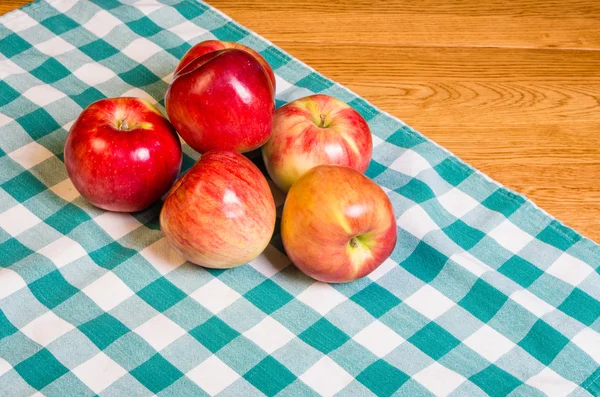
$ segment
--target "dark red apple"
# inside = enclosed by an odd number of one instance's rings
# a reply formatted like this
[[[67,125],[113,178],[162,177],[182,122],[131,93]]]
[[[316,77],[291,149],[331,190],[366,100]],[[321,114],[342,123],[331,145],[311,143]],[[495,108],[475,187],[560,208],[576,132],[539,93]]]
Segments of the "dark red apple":
[[[167,113],[176,130],[192,148],[201,153],[211,150],[227,150],[239,152],[246,152],[258,148],[268,140],[271,134],[274,109],[274,95],[271,80],[261,63],[252,55],[246,51],[238,49],[224,49],[207,53],[192,60],[175,73],[167,91],[165,99]]]
[[[92,104],[83,111],[72,126],[65,142],[64,159],[68,174],[76,188],[84,198],[94,205],[105,210],[127,212],[140,211],[156,201],[169,190],[179,172],[182,159],[181,145],[176,133],[169,121],[151,104],[143,99],[125,97],[102,99]]]

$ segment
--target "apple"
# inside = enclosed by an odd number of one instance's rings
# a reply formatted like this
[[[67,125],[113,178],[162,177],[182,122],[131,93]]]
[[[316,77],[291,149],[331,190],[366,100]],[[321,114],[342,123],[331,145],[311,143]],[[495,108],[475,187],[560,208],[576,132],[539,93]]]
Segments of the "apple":
[[[195,45],[187,51],[180,61],[174,73],[177,73],[195,59],[208,53],[230,48],[242,50],[247,52],[253,56],[261,65],[267,73],[272,85],[273,92],[275,89],[276,83],[275,76],[268,62],[257,52],[251,48],[244,45],[233,42],[228,42],[216,40],[206,40]]]
[[[330,96],[318,94],[295,100],[279,108],[275,113],[271,138],[262,148],[263,159],[270,177],[281,190],[287,191],[298,178],[316,165],[341,165],[351,167],[364,174],[372,157],[372,137],[368,124],[358,112],[344,102]]]
[[[349,166],[321,165],[313,168],[306,173],[293,184],[285,200],[281,224],[281,235],[284,247],[291,261],[304,273],[317,280],[332,283],[348,282],[362,277],[370,273],[388,258],[394,249],[397,237],[396,221],[391,203],[384,191],[374,182]]]
[[[209,268],[228,268],[241,265],[257,257],[267,246],[273,234],[276,216],[274,199],[266,179],[257,167],[243,155],[235,152],[215,150],[205,153],[198,161],[172,188],[168,194],[160,214],[160,223],[162,231],[170,245],[190,262]]]
[[[262,146],[270,137],[275,106],[273,86],[265,69],[255,57],[246,51],[232,48],[209,52],[188,62],[185,66],[175,73],[166,93],[165,100],[167,113],[175,128],[181,136],[192,148],[201,153],[211,150],[227,150],[239,152],[247,152]]]
[[[84,109],[72,126],[67,136],[64,151],[64,160],[69,177],[80,194],[92,204],[105,210],[125,212],[139,211],[151,205],[169,190],[179,173],[182,160],[181,144],[173,127],[154,105],[140,98],[123,97],[103,99],[93,103]]]

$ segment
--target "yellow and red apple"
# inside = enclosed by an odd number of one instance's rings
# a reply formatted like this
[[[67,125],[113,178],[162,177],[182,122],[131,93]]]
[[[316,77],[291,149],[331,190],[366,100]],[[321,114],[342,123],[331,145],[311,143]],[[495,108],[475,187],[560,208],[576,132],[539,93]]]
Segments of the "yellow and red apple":
[[[140,211],[156,201],[167,192],[177,177],[181,166],[182,154],[180,142],[174,129],[167,119],[151,104],[143,99],[125,97],[102,99],[92,104],[81,113],[69,131],[64,147],[64,160],[69,177],[80,194],[95,206],[106,210],[128,212]]]
[[[271,138],[262,148],[263,158],[269,175],[280,189],[287,191],[298,178],[316,165],[341,165],[353,168],[364,174],[372,157],[372,137],[367,123],[359,113],[347,104],[335,98],[324,95],[313,95],[293,101],[278,109],[275,113]]]
[[[291,261],[304,273],[317,280],[333,283],[347,282],[363,277],[374,270],[390,256],[395,246],[397,236],[396,221],[391,203],[384,191],[374,182],[353,168],[342,166],[321,165],[313,168],[298,179],[291,187],[285,201],[281,224],[281,235],[284,247]]]
[[[212,268],[229,268],[244,264],[258,256],[267,247],[274,230],[276,216],[274,200],[267,181],[258,168],[243,155],[233,152],[215,150],[205,153],[199,160],[171,189],[164,203],[160,216],[160,223],[163,233],[171,245],[188,260],[202,266]]]
[[[221,43],[225,48],[215,50],[215,42],[210,45],[198,46],[193,48],[185,55],[177,69],[165,95],[166,110],[170,120],[180,135],[192,148],[201,153],[211,150],[229,150],[239,152],[251,151],[263,145],[270,138],[274,111],[274,78],[271,70],[262,57],[253,51],[232,46],[227,43]]]

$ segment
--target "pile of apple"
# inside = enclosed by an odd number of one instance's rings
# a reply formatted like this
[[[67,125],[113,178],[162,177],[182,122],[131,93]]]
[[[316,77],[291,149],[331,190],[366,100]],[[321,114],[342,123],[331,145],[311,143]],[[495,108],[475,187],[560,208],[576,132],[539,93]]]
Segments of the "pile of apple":
[[[260,148],[267,171],[274,183],[287,194],[281,218],[281,236],[287,255],[300,270],[319,281],[346,282],[365,276],[376,268],[391,254],[396,242],[396,221],[390,201],[379,186],[364,175],[372,156],[372,139],[368,125],[361,115],[345,103],[326,95],[314,95],[296,100],[276,110],[274,104],[276,79],[270,66],[256,51],[239,44],[212,40],[200,43],[190,49],[177,66],[165,97],[165,106],[170,122],[153,105],[142,99],[125,97],[100,100],[87,107],[73,124],[65,143],[65,165],[74,186],[90,203],[105,210],[128,212],[140,211],[166,196],[160,215],[161,229],[171,246],[192,263],[211,268],[227,268],[241,265],[254,259],[267,247],[275,228],[276,208],[269,184],[261,172],[243,153]],[[196,164],[176,182],[182,162],[181,144],[177,133],[192,148],[202,154]]]

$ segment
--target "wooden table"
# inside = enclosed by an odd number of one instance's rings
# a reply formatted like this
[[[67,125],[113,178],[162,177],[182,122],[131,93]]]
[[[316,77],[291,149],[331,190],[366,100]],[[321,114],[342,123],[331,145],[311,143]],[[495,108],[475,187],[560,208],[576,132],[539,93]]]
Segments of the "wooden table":
[[[340,0],[283,2],[268,0],[210,0],[211,4],[329,77],[343,84],[384,110],[398,117],[501,183],[526,195],[551,214],[591,238],[600,241],[600,127],[600,2],[596,0],[502,0],[346,1]],[[1,14],[28,2],[22,0],[1,0]]]

